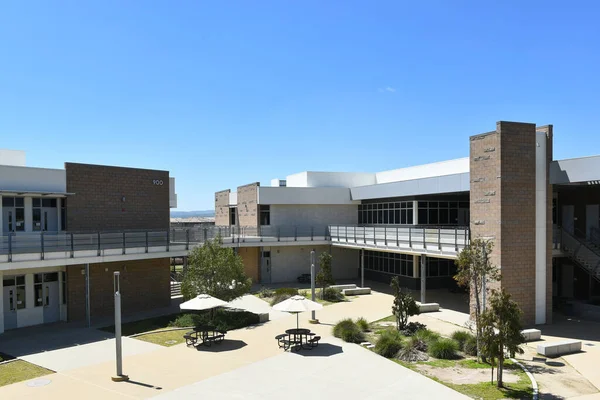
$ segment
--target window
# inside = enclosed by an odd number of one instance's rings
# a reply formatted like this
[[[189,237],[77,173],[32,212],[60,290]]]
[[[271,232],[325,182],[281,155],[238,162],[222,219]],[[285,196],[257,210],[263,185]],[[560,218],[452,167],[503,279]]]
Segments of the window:
[[[67,297],[66,282],[66,272],[62,271],[64,272],[60,272],[62,285],[62,304],[66,304]]]
[[[411,277],[413,276],[413,255],[380,252],[365,250],[364,253],[364,269],[394,275],[401,275]]]
[[[17,310],[20,309],[25,309],[26,307],[26,297],[25,276],[23,275],[21,276],[17,276],[15,280],[16,280],[16,306]]]
[[[260,205],[260,225],[262,226],[266,225],[270,225],[270,205]]]
[[[24,210],[24,197],[2,197],[2,206],[8,208],[9,208],[8,213],[7,219],[9,231],[25,231]],[[14,226],[13,223],[13,217],[14,219]]]
[[[67,222],[66,215],[66,203],[67,199],[65,198],[66,199],[62,199],[61,206],[61,230],[65,231],[67,228],[66,220]]]
[[[35,302],[34,306],[36,307],[40,307],[44,305],[43,296],[43,274],[35,274],[34,277],[34,302]]]
[[[391,202],[362,204],[358,206],[358,220],[359,224],[389,224],[398,225],[413,224],[413,201],[409,202]]]
[[[34,198],[32,199],[32,203],[33,227],[33,231],[41,231],[42,229],[42,224],[41,217],[42,213],[41,206],[42,202],[40,198]]]
[[[237,209],[236,207],[232,207],[230,208],[229,209],[229,222],[231,226],[235,226],[236,224],[236,213]]]
[[[427,277],[450,277],[456,275],[456,268],[455,264],[453,260],[431,258],[427,257]]]

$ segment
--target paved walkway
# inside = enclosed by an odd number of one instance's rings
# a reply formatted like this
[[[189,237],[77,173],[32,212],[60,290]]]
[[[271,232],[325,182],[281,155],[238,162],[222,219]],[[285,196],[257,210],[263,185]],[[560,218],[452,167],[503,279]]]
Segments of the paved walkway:
[[[295,353],[284,353],[220,375],[156,396],[157,400],[206,398],[213,399],[224,399],[273,400],[283,398],[293,400],[336,398],[347,399],[396,399],[400,398],[417,399],[469,399],[467,397],[393,362],[355,345],[345,343],[336,339],[328,339],[328,343],[310,351]]]

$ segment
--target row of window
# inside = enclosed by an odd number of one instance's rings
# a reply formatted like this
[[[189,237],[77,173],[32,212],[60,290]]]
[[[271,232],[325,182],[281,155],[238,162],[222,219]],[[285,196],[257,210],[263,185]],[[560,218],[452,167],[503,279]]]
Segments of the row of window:
[[[413,201],[408,202],[375,203],[363,204],[358,205],[358,224],[413,224]]]
[[[57,230],[56,210],[58,203],[57,198],[32,198],[32,231],[40,231]],[[25,232],[25,206],[24,197],[2,197],[2,207],[7,209],[5,214],[7,230],[10,232]],[[66,230],[66,198],[61,203],[61,213],[60,230]]]
[[[9,288],[7,301],[8,301],[8,310],[12,311],[26,308],[26,292],[25,275],[17,276],[3,276],[3,287]],[[59,272],[53,272],[51,273],[42,273],[34,274],[34,307],[50,306],[50,286],[45,284],[59,281]],[[60,278],[62,282],[62,304],[66,304],[66,272],[60,272]],[[14,287],[14,295],[9,287]]]
[[[402,276],[413,277],[413,268],[415,268],[412,255],[372,251],[364,250],[364,264],[365,270],[368,270]],[[456,273],[456,267],[453,260],[440,259],[428,257],[426,261],[426,277],[453,277]]]

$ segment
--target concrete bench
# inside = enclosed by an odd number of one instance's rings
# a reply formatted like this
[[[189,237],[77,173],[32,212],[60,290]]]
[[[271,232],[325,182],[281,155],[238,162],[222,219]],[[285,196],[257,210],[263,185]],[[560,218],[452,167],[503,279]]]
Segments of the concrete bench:
[[[422,313],[435,312],[439,311],[440,307],[438,303],[422,303],[416,302],[419,307],[419,312]]]
[[[360,295],[371,294],[371,288],[365,287],[367,288],[361,288],[357,287],[355,288],[350,288],[342,290],[342,293],[347,296]]]
[[[342,291],[346,289],[353,289],[357,288],[357,285],[355,284],[345,284],[341,285],[332,285],[328,287]]]
[[[526,343],[527,342],[541,340],[541,331],[537,329],[526,329],[521,331],[521,335],[522,333],[525,338]]]
[[[580,351],[582,346],[581,341],[577,340],[564,340],[564,341],[544,343],[537,345],[537,353],[549,357],[555,357],[566,354],[573,353]]]
[[[258,314],[257,314],[259,318],[259,323],[264,323],[269,321],[269,313],[260,313]]]

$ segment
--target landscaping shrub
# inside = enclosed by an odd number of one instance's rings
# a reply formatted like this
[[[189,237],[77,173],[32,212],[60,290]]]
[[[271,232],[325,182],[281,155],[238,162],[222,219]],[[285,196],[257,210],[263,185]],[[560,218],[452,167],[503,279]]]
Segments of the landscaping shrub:
[[[403,361],[409,362],[428,361],[428,356],[425,352],[420,349],[416,347],[415,342],[418,340],[411,340],[397,353],[397,358]],[[413,336],[411,339],[415,339]]]
[[[368,322],[365,318],[361,317],[362,318],[357,319],[356,323],[363,332],[366,332],[370,330],[370,326]]]
[[[409,338],[409,346],[413,348],[422,352],[426,352],[428,348],[427,342],[423,339],[416,335]]]
[[[375,352],[387,358],[391,358],[396,357],[399,352],[403,347],[403,339],[399,332],[395,330],[388,330],[381,335],[378,339],[375,345]]]
[[[327,301],[334,302],[340,302],[344,300],[345,298],[344,294],[339,289],[328,287],[330,288],[325,288],[322,298]]]
[[[468,355],[471,356],[477,356],[477,340],[475,336],[471,335],[470,336],[465,342],[463,346],[463,352]]]
[[[294,296],[291,295],[289,294],[275,294],[275,296],[271,299],[270,304],[272,306],[273,306]]]
[[[338,338],[350,343],[359,343],[365,340],[364,334],[357,324],[351,319],[344,319],[336,324],[333,329],[333,335]]]
[[[275,292],[271,289],[263,286],[259,291],[258,293],[258,297],[263,298],[269,298],[274,296]]]
[[[440,335],[437,333],[427,329],[422,329],[417,331],[414,335],[417,339],[421,340],[429,346],[434,342],[438,341],[440,339]]]
[[[274,294],[275,296],[284,295],[289,295],[289,297],[291,297],[297,295],[298,295],[298,289],[296,288],[277,288],[279,289],[275,289]]]
[[[452,333],[451,338],[457,342],[458,346],[458,348],[462,351],[464,351],[464,346],[466,341],[472,336],[469,332],[463,331],[456,331]]]
[[[169,326],[174,327],[186,327],[209,324],[214,326],[218,329],[227,331],[242,328],[251,325],[259,323],[259,319],[258,315],[247,311],[233,310],[234,311],[218,309],[213,311],[212,319],[209,311],[201,314],[183,314],[170,323]]]
[[[428,353],[433,357],[440,359],[453,359],[457,357],[458,346],[456,342],[451,339],[443,338],[428,344]]]
[[[403,335],[408,336],[413,336],[417,331],[422,330],[426,328],[426,325],[418,322],[411,322],[407,324],[405,328],[400,331]]]

